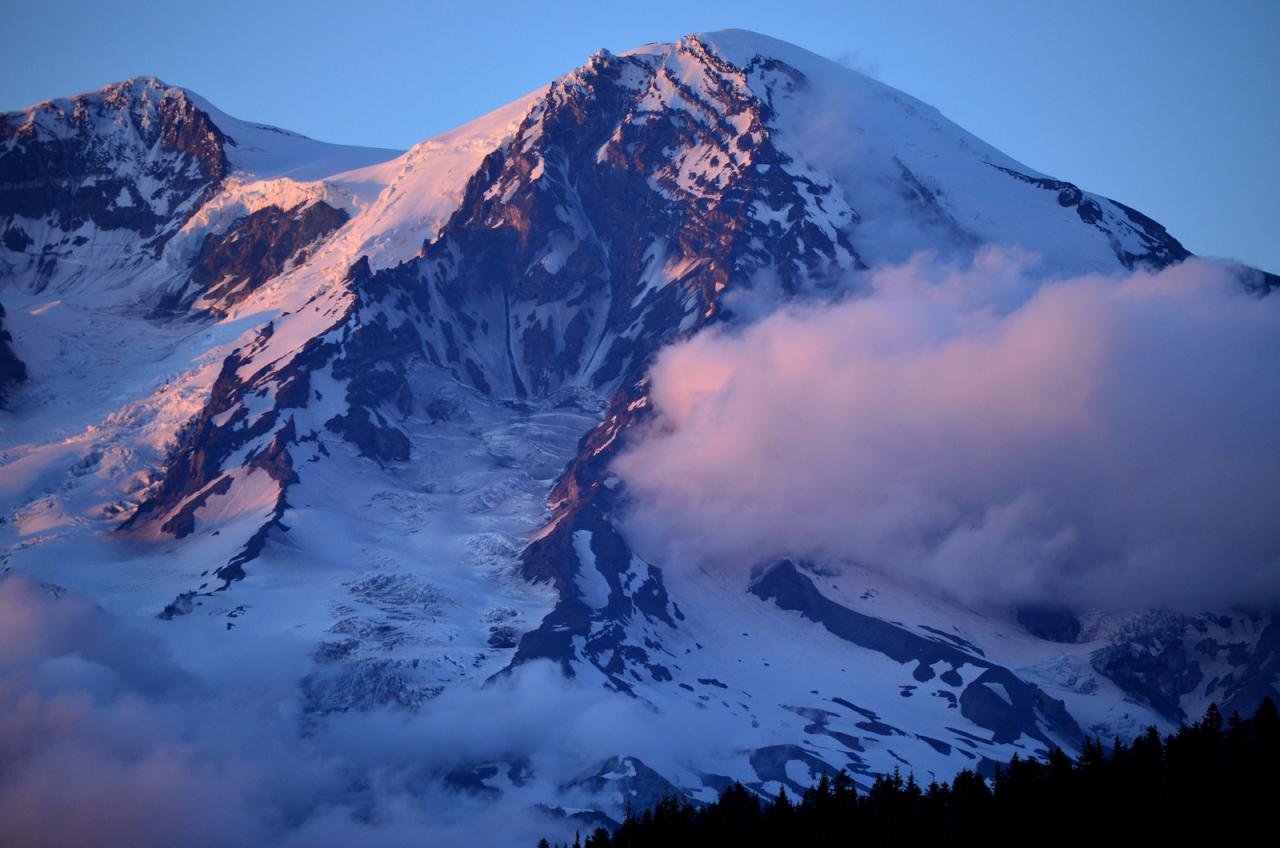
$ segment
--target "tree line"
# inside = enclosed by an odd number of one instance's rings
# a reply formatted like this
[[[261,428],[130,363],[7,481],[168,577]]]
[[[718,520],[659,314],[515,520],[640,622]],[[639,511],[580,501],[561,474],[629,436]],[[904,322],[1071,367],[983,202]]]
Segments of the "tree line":
[[[574,848],[668,848],[814,846],[913,846],[1130,844],[1135,846],[1244,841],[1269,844],[1280,827],[1277,769],[1280,765],[1280,715],[1269,697],[1250,718],[1224,718],[1214,704],[1201,720],[1163,737],[1154,726],[1129,743],[1117,738],[1108,747],[1096,738],[1087,741],[1076,759],[1055,748],[1044,759],[1014,757],[988,780],[973,770],[962,771],[949,783],[920,784],[911,774],[880,775],[864,793],[843,770],[832,777],[824,775],[797,799],[784,790],[768,801],[736,782],[711,803],[696,806],[682,797],[667,796],[651,809],[629,814],[613,833],[603,828],[573,842]],[[553,848],[544,838],[538,848]]]

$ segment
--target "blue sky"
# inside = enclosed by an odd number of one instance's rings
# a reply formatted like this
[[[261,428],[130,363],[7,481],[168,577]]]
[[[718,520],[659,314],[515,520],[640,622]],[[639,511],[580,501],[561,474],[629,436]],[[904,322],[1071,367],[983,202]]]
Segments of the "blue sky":
[[[235,116],[275,124],[326,140],[401,148],[483,113],[563,74],[601,46],[616,50],[701,30],[738,27],[764,32],[853,65],[936,106],[955,121],[1028,165],[1127,203],[1161,221],[1195,253],[1235,258],[1280,273],[1280,1],[1250,0],[1211,3],[1182,0],[972,2],[827,2],[823,0],[590,2],[284,2],[76,2],[0,0],[0,111],[141,73],[195,90]]]

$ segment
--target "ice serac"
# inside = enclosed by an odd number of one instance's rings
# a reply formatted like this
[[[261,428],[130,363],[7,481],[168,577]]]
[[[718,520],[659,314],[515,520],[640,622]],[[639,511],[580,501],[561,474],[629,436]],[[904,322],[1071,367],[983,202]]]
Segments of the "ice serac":
[[[316,642],[299,700],[311,717],[375,708],[418,709],[449,687],[473,686],[540,661],[650,709],[658,732],[710,721],[727,740],[715,762],[654,761],[631,750],[589,750],[597,765],[539,782],[574,800],[544,797],[545,806],[604,822],[672,787],[701,798],[737,779],[762,792],[801,788],[815,773],[847,768],[862,784],[899,764],[944,780],[953,772],[1193,714],[1212,698],[1243,704],[1275,692],[1277,637],[1270,613],[1114,621],[1048,609],[992,618],[917,593],[857,566],[762,562],[750,584],[638,556],[619,524],[629,493],[608,468],[651,415],[645,372],[660,348],[711,326],[741,324],[791,303],[858,293],[868,269],[928,251],[962,263],[993,243],[1038,255],[1050,276],[1165,266],[1189,255],[1159,224],[1131,209],[1013,161],[913,98],[795,46],[731,30],[594,57],[542,90],[404,153],[341,148],[231,118],[187,91],[142,79],[4,116],[0,153],[0,260],[12,347],[0,344],[0,390],[18,385],[0,494],[10,519],[0,527],[10,566],[117,594],[122,608],[152,610],[166,626],[271,639],[286,625]],[[525,782],[528,762],[474,762],[449,775],[451,786],[485,796]],[[87,576],[66,564],[90,550],[116,565]],[[1245,280],[1262,296],[1275,285],[1258,274]]]

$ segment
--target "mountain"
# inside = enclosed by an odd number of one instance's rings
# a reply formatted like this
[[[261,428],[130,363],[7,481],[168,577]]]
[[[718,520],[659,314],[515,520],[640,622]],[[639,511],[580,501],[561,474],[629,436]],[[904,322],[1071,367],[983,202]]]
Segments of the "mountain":
[[[804,788],[815,773],[846,768],[861,785],[901,764],[936,779],[998,762],[1198,715],[1211,699],[1249,711],[1275,689],[1280,632],[1269,611],[1119,616],[1047,608],[981,613],[865,568],[791,559],[761,564],[750,582],[641,558],[620,526],[628,495],[610,465],[652,414],[646,371],[658,350],[709,327],[741,325],[782,306],[859,294],[867,271],[926,252],[960,260],[995,242],[1033,253],[1060,275],[1166,268],[1190,254],[1146,215],[1015,162],[911,97],[802,49],[756,34],[725,30],[619,53],[602,51],[543,90],[405,152],[340,147],[230,118],[194,93],[141,78],[0,117],[0,267],[4,322],[0,358],[4,568],[86,593],[185,647],[192,668],[283,640],[308,646],[296,693],[308,720],[377,709],[426,710],[446,691],[480,691],[540,660],[620,703],[645,705],[655,740],[705,728],[718,755],[695,760],[680,747],[583,740],[588,769],[540,776],[540,796],[528,798],[520,755],[460,765],[449,777],[460,792],[515,796],[570,815],[619,819],[626,801],[649,802],[670,788],[705,801],[734,779],[763,792]],[[1274,279],[1242,270],[1244,284],[1267,291]]]

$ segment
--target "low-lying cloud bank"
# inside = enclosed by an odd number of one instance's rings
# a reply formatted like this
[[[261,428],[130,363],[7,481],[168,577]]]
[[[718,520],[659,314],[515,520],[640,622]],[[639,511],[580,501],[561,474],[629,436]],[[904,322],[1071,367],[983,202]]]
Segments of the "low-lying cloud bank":
[[[706,332],[663,352],[651,372],[655,422],[614,464],[635,499],[627,527],[639,550],[661,564],[743,569],[783,556],[857,562],[985,606],[1041,600],[1103,606],[1266,604],[1280,602],[1280,451],[1280,298],[1247,294],[1231,268],[1198,259],[1158,272],[1041,280],[1030,256],[988,249],[965,267],[941,265],[927,256],[874,274],[872,295],[824,307],[804,307],[770,316],[742,331]]]
[[[573,838],[571,824],[539,812],[535,804],[559,796],[557,784],[587,766],[608,741],[646,755],[645,746],[674,744],[647,738],[648,723],[638,704],[564,679],[555,667],[533,665],[484,689],[457,687],[415,712],[348,713],[307,720],[300,714],[296,674],[276,673],[273,661],[246,654],[231,682],[212,683],[198,670],[179,667],[158,638],[103,611],[84,597],[58,595],[21,575],[0,576],[0,846],[219,846],[234,845],[327,846],[532,845],[542,836]],[[528,781],[497,798],[450,784],[451,770],[493,761],[521,761]]]

